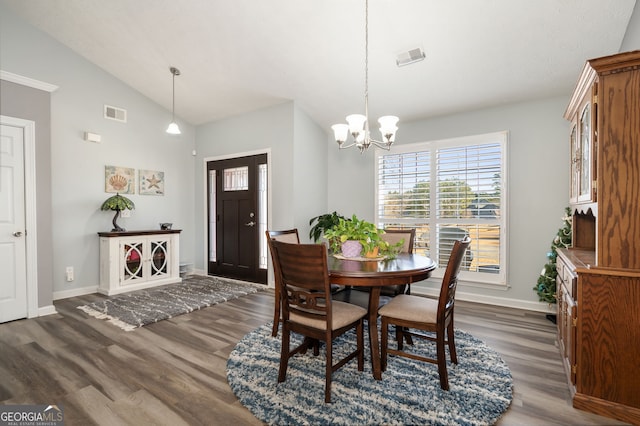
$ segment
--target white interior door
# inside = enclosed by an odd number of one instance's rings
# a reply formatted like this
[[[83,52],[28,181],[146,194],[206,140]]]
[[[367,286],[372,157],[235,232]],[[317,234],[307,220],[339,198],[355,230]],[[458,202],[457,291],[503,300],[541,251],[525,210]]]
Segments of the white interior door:
[[[28,313],[27,282],[25,212],[25,139],[24,128],[9,125],[1,124],[0,129],[0,323],[27,317]]]

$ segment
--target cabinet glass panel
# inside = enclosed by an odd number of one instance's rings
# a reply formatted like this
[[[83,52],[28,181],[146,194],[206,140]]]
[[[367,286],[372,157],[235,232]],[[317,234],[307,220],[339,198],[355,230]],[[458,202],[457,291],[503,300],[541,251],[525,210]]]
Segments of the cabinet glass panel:
[[[570,197],[570,201],[575,202],[578,196],[579,170],[578,163],[580,155],[580,149],[578,144],[577,133],[577,126],[574,121],[571,132],[570,136],[571,158],[571,170]]]
[[[153,276],[164,275],[168,274],[168,248],[168,241],[151,241],[151,275]]]
[[[589,200],[591,191],[591,110],[590,104],[587,104],[582,112],[580,119],[580,144],[581,148],[580,155],[580,187],[579,198],[582,200]]]
[[[143,252],[143,242],[136,242],[134,243],[124,243],[123,246],[125,263],[124,261],[124,280],[134,280],[141,279],[143,276],[142,264]]]

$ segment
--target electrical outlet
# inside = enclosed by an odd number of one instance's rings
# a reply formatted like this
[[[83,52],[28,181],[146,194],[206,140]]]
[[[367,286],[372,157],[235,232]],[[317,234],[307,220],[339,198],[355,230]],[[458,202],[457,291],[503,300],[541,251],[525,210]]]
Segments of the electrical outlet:
[[[72,282],[74,279],[74,269],[72,266],[68,266],[67,268],[66,266],[66,281],[68,282]]]

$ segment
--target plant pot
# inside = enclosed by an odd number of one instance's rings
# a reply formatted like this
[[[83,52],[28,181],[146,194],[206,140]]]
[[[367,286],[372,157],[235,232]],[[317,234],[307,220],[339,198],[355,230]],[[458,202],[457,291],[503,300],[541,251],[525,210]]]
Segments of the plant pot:
[[[365,257],[368,258],[377,258],[379,253],[379,247],[376,247],[374,248],[366,253],[365,252]]]
[[[342,255],[345,257],[359,257],[362,250],[362,246],[359,241],[355,240],[348,240],[341,244]]]

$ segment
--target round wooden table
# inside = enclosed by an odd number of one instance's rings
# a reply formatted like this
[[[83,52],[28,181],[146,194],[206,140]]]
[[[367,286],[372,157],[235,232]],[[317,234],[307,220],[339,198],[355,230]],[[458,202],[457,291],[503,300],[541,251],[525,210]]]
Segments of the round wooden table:
[[[437,266],[434,261],[427,257],[421,255],[401,253],[395,259],[372,261],[359,261],[342,259],[329,255],[328,262],[331,283],[336,284],[353,286],[370,287],[368,307],[368,319],[371,356],[374,378],[379,381],[382,375],[377,320],[381,286],[397,285],[421,281],[429,278],[432,272]]]

